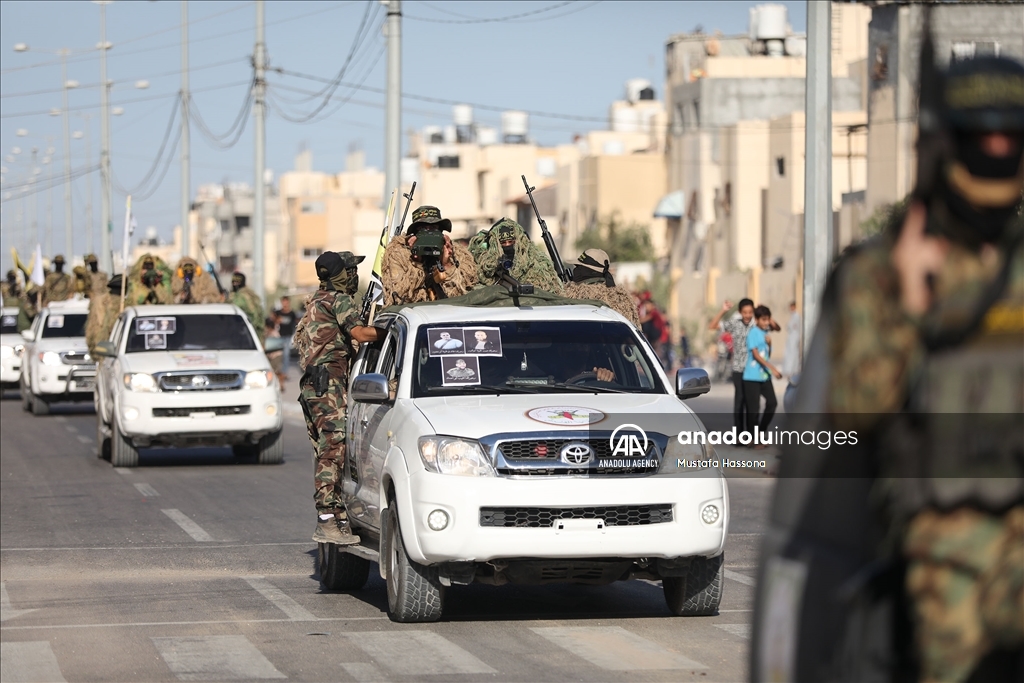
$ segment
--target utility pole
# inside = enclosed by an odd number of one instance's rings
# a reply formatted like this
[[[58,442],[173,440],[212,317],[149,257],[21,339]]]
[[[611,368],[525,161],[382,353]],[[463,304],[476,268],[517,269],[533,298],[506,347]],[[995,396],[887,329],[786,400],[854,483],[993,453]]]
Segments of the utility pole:
[[[264,276],[265,192],[264,174],[265,164],[265,80],[266,58],[264,31],[264,0],[256,0],[256,42],[254,54],[255,79],[254,86],[255,150],[255,178],[253,224],[253,262],[252,287],[262,301],[265,287]]]
[[[68,49],[61,49],[62,78],[62,114],[64,137],[64,187],[65,221],[65,258],[69,263],[73,257],[73,233],[72,212],[70,142],[67,62]]]
[[[86,178],[87,188],[85,214],[86,212],[86,253],[92,253],[94,248],[94,229],[92,208],[93,195],[91,173],[87,173]],[[84,134],[86,162],[84,167],[88,168],[91,162],[91,146],[90,142],[91,134],[91,123],[92,115],[83,115],[82,117],[85,121],[85,130]]]
[[[101,192],[102,206],[101,251],[99,258],[103,269],[112,275],[114,274],[111,246],[112,220],[112,199],[110,159],[110,120],[109,89],[106,66],[106,55],[108,48],[105,33],[105,11],[108,0],[93,0],[100,6],[100,22],[101,30],[100,47],[101,135]]]
[[[820,302],[832,257],[833,228],[831,186],[832,174],[831,61],[831,2],[807,1],[807,46],[805,120],[805,184],[802,354],[805,359],[819,315]]]
[[[182,46],[181,59],[182,63],[181,108],[181,196],[182,256],[190,256],[190,241],[191,237],[189,217],[190,207],[190,133],[189,112],[190,108],[188,50],[188,0],[181,0],[182,28]]]
[[[400,187],[401,121],[401,0],[387,0],[387,69],[386,102],[385,173],[385,185],[383,199],[389,197],[392,191]]]
[[[47,165],[47,176],[50,180],[47,192],[47,227],[45,235],[45,253],[49,254],[52,253],[52,237],[54,228],[53,219],[53,186],[52,182],[53,174],[53,166],[52,155],[56,152],[52,146],[52,138],[47,138],[48,143],[47,156],[44,161]]]
[[[31,188],[33,192],[30,206],[31,210],[31,217],[29,220],[29,230],[26,236],[26,244],[30,246],[33,239],[38,240],[38,202],[39,198],[35,191],[35,186],[38,180],[38,176],[36,172],[36,168],[38,148],[34,147],[31,149],[32,155],[32,160],[30,170],[30,179],[32,183]]]

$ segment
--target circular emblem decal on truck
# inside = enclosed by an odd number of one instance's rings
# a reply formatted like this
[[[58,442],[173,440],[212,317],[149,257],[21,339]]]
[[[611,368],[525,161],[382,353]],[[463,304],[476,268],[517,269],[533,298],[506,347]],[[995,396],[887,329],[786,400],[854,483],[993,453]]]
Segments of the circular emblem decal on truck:
[[[546,424],[560,426],[578,426],[594,424],[606,418],[603,412],[593,409],[575,406],[554,406],[550,407],[536,408],[527,412],[526,416],[531,419]]]

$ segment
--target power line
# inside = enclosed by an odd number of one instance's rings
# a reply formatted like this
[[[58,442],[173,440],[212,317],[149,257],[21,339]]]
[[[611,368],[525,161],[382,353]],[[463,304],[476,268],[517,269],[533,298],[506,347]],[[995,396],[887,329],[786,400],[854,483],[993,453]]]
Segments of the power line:
[[[254,75],[239,112],[229,129],[223,134],[214,133],[203,118],[193,98],[190,97],[189,111],[203,136],[213,145],[222,149],[228,149],[237,144],[246,126],[248,115],[254,100],[255,75]],[[233,139],[228,141],[229,136]]]
[[[171,109],[171,114],[154,163],[136,187],[130,190],[123,188],[116,178],[116,173],[111,168],[111,173],[113,177],[114,184],[119,191],[126,195],[135,195],[146,186],[153,176],[160,164],[175,121],[179,110],[180,96],[180,92]]]
[[[451,24],[470,24],[504,22],[536,15],[555,10],[573,4],[575,0],[569,0],[524,13],[520,13],[502,17],[486,18],[472,17],[444,10],[425,2],[421,4],[447,14],[463,18],[459,20],[450,20],[416,16],[403,13],[404,18],[432,23]]]

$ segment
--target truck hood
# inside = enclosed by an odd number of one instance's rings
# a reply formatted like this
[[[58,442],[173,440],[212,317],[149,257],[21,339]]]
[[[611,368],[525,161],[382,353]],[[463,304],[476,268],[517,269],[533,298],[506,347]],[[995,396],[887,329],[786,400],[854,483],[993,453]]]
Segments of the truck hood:
[[[34,352],[39,353],[49,351],[61,352],[64,351],[83,351],[87,350],[87,345],[84,337],[53,337],[55,338],[37,339],[34,343]],[[24,338],[21,342],[24,343]]]
[[[415,399],[415,404],[437,434],[477,439],[490,434],[509,433],[577,431],[591,429],[610,432],[623,424],[634,424],[647,431],[675,434],[683,430],[702,430],[703,426],[689,408],[675,396],[659,394],[573,394],[435,397]],[[594,423],[588,416],[596,413]]]
[[[260,351],[224,350],[226,351],[153,351],[128,353],[121,356],[123,368],[129,372],[153,373],[197,370],[212,370],[219,369],[249,371],[270,369],[269,363],[265,355]]]

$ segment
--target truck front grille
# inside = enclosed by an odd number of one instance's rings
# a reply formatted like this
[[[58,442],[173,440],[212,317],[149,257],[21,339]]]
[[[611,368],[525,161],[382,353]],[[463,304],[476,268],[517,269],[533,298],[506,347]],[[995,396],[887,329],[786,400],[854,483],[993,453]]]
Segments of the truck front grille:
[[[603,520],[606,526],[638,526],[672,522],[672,508],[671,504],[657,504],[653,505],[630,505],[583,507],[480,507],[480,527],[530,528],[551,528],[558,519],[586,519]]]
[[[244,381],[243,374],[238,371],[221,371],[209,372],[193,371],[188,372],[163,373],[158,376],[159,387],[164,391],[209,391],[238,389],[242,387]]]
[[[153,408],[153,417],[188,417],[194,413],[213,413],[218,416],[225,416],[250,414],[252,406],[246,405],[240,406],[197,407],[156,408]]]

